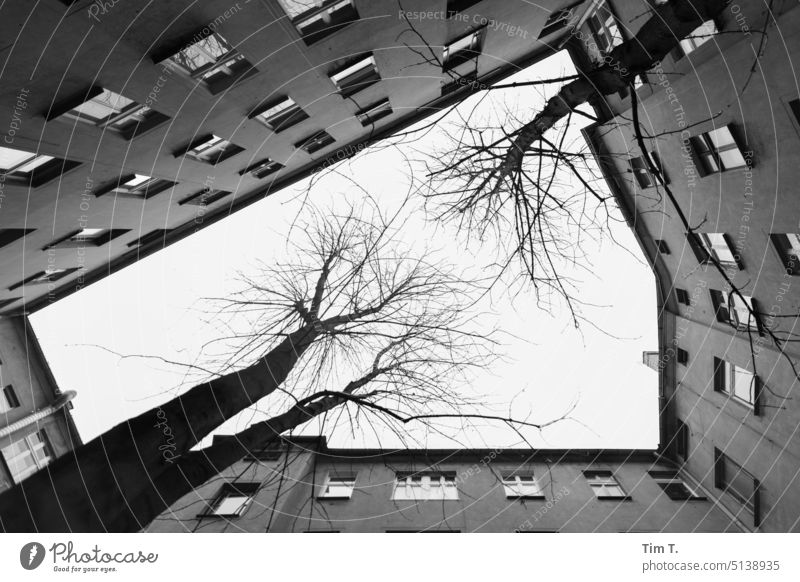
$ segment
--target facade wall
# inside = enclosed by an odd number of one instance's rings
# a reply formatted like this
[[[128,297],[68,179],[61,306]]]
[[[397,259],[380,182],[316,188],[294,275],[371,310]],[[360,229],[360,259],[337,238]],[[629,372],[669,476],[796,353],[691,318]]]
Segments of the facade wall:
[[[0,228],[33,229],[22,238],[0,248],[0,312],[11,313],[38,308],[274,192],[318,168],[357,153],[363,145],[428,115],[470,92],[469,82],[455,93],[442,95],[442,87],[453,79],[475,73],[481,83],[516,72],[523,65],[549,54],[563,30],[540,42],[536,38],[550,11],[566,4],[566,0],[554,0],[535,4],[494,0],[475,2],[456,17],[444,18],[448,2],[404,1],[408,22],[393,1],[354,0],[360,19],[307,47],[276,0],[249,3],[224,0],[153,2],[121,2],[103,9],[88,0],[70,3],[48,0],[37,4],[5,3],[0,11],[0,37],[16,39],[0,50],[4,82],[0,92],[0,127],[2,146],[64,158],[81,165],[34,189],[0,178]],[[257,71],[226,90],[214,94],[184,75],[155,63],[183,40],[204,29],[216,31],[253,65]],[[169,120],[129,141],[108,130],[73,121],[47,119],[49,114],[93,85],[109,89],[167,116]],[[361,54],[372,53],[383,80],[345,99],[328,76]],[[310,118],[277,134],[248,115],[261,105],[288,94]],[[445,75],[440,64],[443,45],[486,23],[481,57]],[[210,132],[243,148],[244,152],[213,166],[175,154],[194,140]],[[173,187],[145,200],[95,192],[126,174],[134,173],[177,182]],[[82,227],[128,230],[104,245],[43,250],[49,243]],[[355,113],[388,96],[393,113],[365,127],[356,119]],[[327,131],[336,142],[312,155],[294,146],[321,129]],[[13,288],[26,278],[51,268],[79,269],[59,280]],[[286,166],[263,180],[239,172],[266,157]],[[231,195],[201,207],[178,202],[207,188],[229,191]],[[429,60],[407,46],[421,43],[408,23],[432,46]],[[160,228],[168,233],[138,246],[136,240]]]
[[[675,459],[677,420],[688,426],[690,449],[684,468],[750,529],[779,532],[800,530],[800,453],[798,379],[791,366],[799,361],[798,343],[790,341],[779,350],[767,334],[738,329],[719,320],[709,290],[730,291],[723,277],[714,267],[700,264],[687,241],[686,230],[661,188],[640,186],[631,170],[630,157],[642,155],[631,126],[630,100],[609,99],[610,109],[621,114],[587,132],[620,205],[632,208],[631,225],[654,268],[661,292],[658,315],[661,333],[662,387],[662,449]],[[769,31],[781,37],[780,43],[767,43],[754,76],[750,72],[760,35],[746,32],[764,26],[764,6],[737,3],[726,10],[718,25],[723,33],[676,62],[670,56],[648,76],[651,84],[637,90],[643,134],[659,136],[645,142],[658,156],[669,186],[692,227],[699,233],[725,233],[741,265],[725,269],[735,285],[752,298],[763,324],[785,338],[796,331],[800,309],[800,291],[796,276],[789,275],[769,235],[800,232],[800,204],[794,186],[800,179],[800,125],[788,102],[800,98],[800,89],[790,72],[800,53],[800,11],[794,3],[775,2]],[[750,167],[702,176],[686,139],[728,125]],[[723,452],[759,481],[759,520],[715,481],[715,448]],[[758,411],[714,389],[714,356],[758,374],[762,386]],[[689,306],[677,301],[677,289],[685,290],[691,300]],[[677,348],[687,351],[688,363],[677,363]],[[656,240],[665,241],[668,251],[658,250]],[[626,2],[613,5],[624,14]]]
[[[394,451],[323,450],[319,454],[305,453],[297,463],[286,464],[286,459],[255,464],[245,461],[175,505],[180,510],[164,513],[147,531],[352,532],[607,532],[648,531],[697,532],[739,531],[731,517],[708,500],[676,501],[668,498],[647,471],[673,469],[671,462],[659,462],[652,452],[624,451],[609,453],[594,451]],[[401,501],[392,499],[397,472],[423,472],[432,470],[454,475],[458,491],[458,500]],[[212,504],[225,482],[235,477],[238,481],[265,480],[265,486],[256,493],[250,506],[239,518],[197,518],[205,504]],[[625,500],[598,500],[583,475],[584,470],[611,470],[629,498]],[[501,480],[504,474],[511,472],[535,475],[544,495],[541,499],[507,499]],[[326,499],[320,497],[329,476],[355,476],[355,487],[350,499]],[[276,492],[282,481],[281,501],[275,504]]]
[[[2,387],[11,386],[20,405],[0,414],[0,430],[53,403],[60,393],[51,376],[47,365],[29,326],[24,318],[0,318],[0,374],[2,378]],[[66,406],[55,413],[37,422],[15,431],[4,437],[0,437],[0,450],[40,430],[45,432],[54,458],[63,454],[81,443],[69,413],[69,408]],[[0,454],[0,491],[12,486],[14,481],[5,461]]]

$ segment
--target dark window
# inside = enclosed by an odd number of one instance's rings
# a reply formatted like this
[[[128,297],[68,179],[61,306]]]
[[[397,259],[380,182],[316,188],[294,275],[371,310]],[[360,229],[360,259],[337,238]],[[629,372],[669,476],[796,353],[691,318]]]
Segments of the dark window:
[[[359,111],[356,116],[360,123],[365,127],[373,124],[379,120],[393,113],[392,107],[388,98],[386,98],[378,102]]]
[[[669,255],[670,254],[670,250],[668,244],[663,240],[659,239],[655,239],[655,241],[657,248],[659,252],[660,253],[664,255]]]
[[[715,448],[715,456],[714,473],[715,487],[729,493],[749,511],[754,515],[754,526],[760,525],[760,485],[759,481],[720,450]]]
[[[689,356],[687,351],[680,348],[677,348],[677,361],[679,364],[686,365],[688,362]]]
[[[800,124],[800,99],[796,99],[789,101],[788,105],[794,116],[796,121]]]
[[[685,289],[677,288],[675,289],[678,302],[687,306],[691,304],[690,297],[689,293]]]
[[[289,97],[284,97],[277,100],[272,101],[263,106],[256,109],[250,114],[250,118],[256,119],[277,133],[282,131],[303,121],[309,117],[302,108]]]
[[[178,205],[190,204],[188,205],[206,206],[216,202],[232,193],[229,191],[206,188],[187,197],[179,201]]]
[[[229,518],[241,516],[245,512],[259,488],[259,483],[229,483],[224,485],[213,501],[209,506],[207,511],[203,516],[210,517],[224,517]]]
[[[310,154],[312,154],[334,143],[335,142],[334,138],[324,131],[321,131],[304,140],[295,144],[295,147],[303,150]]]
[[[282,164],[268,158],[266,158],[249,166],[239,172],[240,175],[249,174],[258,179],[263,178],[278,171],[284,167]]]
[[[279,2],[307,45],[311,45],[338,31],[353,22],[359,19],[359,15],[352,0],[328,0],[324,1],[294,0],[279,0]]]
[[[344,97],[349,97],[374,84],[381,80],[373,54],[367,54],[352,61],[348,64],[331,73],[330,78],[340,93]]]
[[[648,188],[656,185],[656,178],[651,173],[648,168],[647,163],[643,157],[634,157],[630,159],[630,164],[631,170],[641,188]]]
[[[73,232],[51,243],[42,249],[45,250],[52,248],[83,248],[89,246],[101,246],[106,244],[112,240],[130,231],[129,229],[98,229],[84,228]]]
[[[38,187],[80,165],[80,163],[58,158],[44,154],[34,153],[0,146],[0,175],[11,182],[34,187]]]
[[[779,234],[773,233],[770,237],[785,267],[787,274],[792,275],[800,275],[800,235],[795,233],[787,233]]]
[[[730,126],[724,126],[689,138],[692,151],[698,164],[698,169],[702,176],[734,169],[747,167],[751,164],[746,160],[741,149],[735,139]]]
[[[234,144],[215,135],[211,134],[207,134],[195,140],[185,148],[175,153],[175,157],[185,156],[193,159],[197,161],[213,165],[218,164],[227,159],[244,151],[244,148]]]
[[[609,54],[613,48],[622,44],[624,40],[617,24],[616,19],[604,1],[586,18],[586,23],[594,38],[601,56]]]
[[[688,426],[680,420],[676,420],[675,445],[675,451],[678,456],[683,459],[688,459],[689,443],[689,433]]]
[[[171,181],[138,174],[128,174],[106,184],[95,190],[94,194],[98,197],[112,192],[118,196],[123,197],[146,199],[156,195],[176,185],[176,182]]]
[[[12,409],[20,407],[20,403],[14,390],[12,385],[7,385],[3,390],[3,399],[0,403],[0,412],[4,412]]]
[[[581,2],[576,2],[567,7],[554,11],[550,14],[543,27],[538,37],[538,38],[542,38],[551,34],[563,28],[568,24],[572,17],[574,8]]]
[[[0,229],[0,248],[8,245],[34,231],[36,229]]]

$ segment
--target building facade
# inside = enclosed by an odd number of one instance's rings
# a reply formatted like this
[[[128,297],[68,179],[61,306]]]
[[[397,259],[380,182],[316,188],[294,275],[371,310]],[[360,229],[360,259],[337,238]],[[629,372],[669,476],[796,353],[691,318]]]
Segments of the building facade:
[[[556,532],[705,532],[740,531],[733,516],[710,501],[702,487],[684,478],[673,461],[659,458],[653,451],[621,450],[401,450],[329,449],[323,437],[287,440],[256,455],[250,455],[172,506],[146,529],[151,532],[398,532],[454,533],[485,532],[551,533]]]
[[[553,52],[568,32],[560,9],[571,3],[560,0],[532,3],[493,0],[410,0],[400,5],[393,0],[268,0],[252,2],[217,0],[145,3],[44,0],[38,3],[10,2],[0,7],[0,36],[15,40],[0,49],[3,81],[0,100],[0,314],[32,312],[318,170],[356,154],[362,148],[456,102],[479,87],[513,73]]]
[[[11,487],[36,471],[44,467],[51,461],[81,444],[80,438],[69,411],[74,392],[62,393],[58,388],[26,317],[0,318],[0,425],[0,492]]]
[[[584,131],[610,187],[653,268],[658,291],[661,452],[704,487],[719,505],[732,512],[747,531],[783,532],[800,530],[800,422],[797,327],[800,310],[799,262],[800,204],[794,190],[800,176],[800,89],[791,71],[800,54],[800,10],[794,2],[773,2],[769,8],[751,3],[731,3],[718,20],[706,23],[639,83],[636,92],[644,150],[640,146],[632,124],[631,95],[616,95],[595,105],[603,120]],[[642,18],[631,2],[608,3],[622,34],[634,33]],[[780,42],[761,43],[759,29],[780,36]],[[678,208],[685,215],[689,228],[681,221]],[[666,183],[658,180],[659,167]]]

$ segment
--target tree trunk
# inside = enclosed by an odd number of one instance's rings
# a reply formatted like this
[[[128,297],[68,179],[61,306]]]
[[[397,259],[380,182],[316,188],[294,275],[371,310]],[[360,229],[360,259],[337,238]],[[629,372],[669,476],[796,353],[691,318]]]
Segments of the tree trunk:
[[[102,435],[60,458],[0,496],[0,527],[6,531],[31,531],[52,532],[81,531],[94,532],[111,531],[117,515],[126,511],[129,503],[151,487],[164,471],[169,473],[178,459],[218,426],[272,392],[283,382],[303,353],[320,333],[313,326],[305,326],[288,336],[255,365],[196,386],[170,401],[116,426]]]

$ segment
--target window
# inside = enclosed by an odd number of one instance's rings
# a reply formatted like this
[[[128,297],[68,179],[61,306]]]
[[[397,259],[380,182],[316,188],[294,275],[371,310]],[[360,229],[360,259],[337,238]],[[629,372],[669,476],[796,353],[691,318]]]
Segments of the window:
[[[130,139],[152,128],[170,118],[134,101],[110,90],[94,86],[82,99],[79,104],[73,106],[74,100],[72,100],[65,111],[61,108],[51,113],[47,120],[57,117],[76,120],[103,128],[107,128],[117,132],[126,139]]]
[[[330,75],[331,80],[337,88],[343,97],[349,97],[374,84],[381,80],[374,57],[370,54],[361,57]]]
[[[94,194],[98,197],[112,192],[119,196],[146,199],[156,195],[176,185],[176,183],[171,181],[139,174],[129,174],[119,178],[115,181],[108,183],[95,190]]]
[[[540,487],[533,474],[517,475],[505,476],[503,479],[503,485],[506,497],[511,498],[539,498],[543,499],[544,495]]]
[[[349,24],[359,19],[359,15],[352,0],[278,0],[297,29],[303,40],[307,45],[311,45],[343,28]]]
[[[688,292],[684,289],[676,288],[676,295],[678,303],[683,304],[688,306],[691,305],[690,297]]]
[[[678,363],[683,365],[687,364],[689,359],[689,355],[687,351],[681,348],[676,348],[676,358]]]
[[[676,501],[697,500],[704,500],[705,498],[694,490],[688,487],[682,479],[673,471],[650,471],[649,474],[669,498]]]
[[[52,248],[82,248],[88,246],[101,246],[122,235],[130,231],[127,229],[107,229],[85,228],[73,232],[66,236],[59,239],[43,248],[45,250]]]
[[[333,476],[329,474],[323,487],[318,497],[332,499],[347,499],[351,498],[355,485],[356,479],[356,475],[339,475]]]
[[[14,390],[12,385],[8,385],[3,390],[3,395],[0,399],[0,413],[8,412],[10,410],[20,407],[20,403]]]
[[[785,267],[787,274],[792,275],[800,275],[800,234],[792,233],[785,233],[783,234],[771,234],[770,237]]]
[[[455,480],[455,474],[447,473],[399,473],[396,477],[395,488],[392,496],[392,500],[458,500],[458,493]]]
[[[728,294],[711,288],[710,293],[718,321],[729,324],[737,329],[744,330],[751,329],[756,330],[760,330],[760,322],[757,315],[756,305],[751,297],[744,295],[740,296],[732,291]]]
[[[688,458],[689,446],[689,431],[687,425],[680,420],[676,419],[675,448],[676,455],[684,460]]]
[[[724,126],[689,138],[692,151],[698,163],[698,169],[703,176],[733,169],[749,167],[749,163],[745,159],[731,131],[730,126]]]
[[[655,243],[659,253],[666,255],[670,255],[670,250],[668,244],[663,240],[659,239],[655,239]]]
[[[224,485],[210,506],[205,516],[225,517],[228,518],[241,516],[245,511],[251,502],[259,487],[259,483],[230,483]]]
[[[231,194],[232,192],[228,191],[206,188],[183,199],[178,202],[179,205],[190,204],[188,205],[206,206],[216,202],[221,199]]]
[[[749,511],[754,515],[754,525],[758,526],[760,522],[760,482],[721,451],[715,448],[714,478],[716,487],[729,493]]]
[[[470,32],[446,45],[444,49],[442,62],[443,64],[443,71],[449,71],[467,62],[477,59],[481,52],[482,39],[486,28],[482,28],[478,30]]]
[[[53,456],[52,449],[46,434],[42,429],[34,433],[14,442],[0,450],[7,466],[15,483],[18,483],[48,464]]]
[[[727,361],[714,357],[714,390],[718,392],[723,392],[734,399],[751,407],[754,407],[758,400],[759,393],[758,378],[753,373],[746,369],[735,365]]]
[[[15,182],[33,187],[37,187],[79,165],[79,163],[53,157],[48,155],[33,153],[6,147],[0,147],[0,175]]]
[[[303,150],[310,154],[312,154],[327,147],[335,142],[334,138],[324,131],[321,131],[304,140],[295,144],[295,147]]]
[[[737,258],[726,234],[722,233],[689,233],[688,238],[691,247],[699,262],[704,263],[710,262],[712,257],[716,259],[723,267],[733,266],[741,269],[742,267]]]
[[[250,174],[255,178],[263,178],[278,171],[284,167],[282,164],[268,158],[266,158],[249,166],[239,172],[240,175]]]
[[[643,157],[634,157],[630,159],[630,164],[631,170],[641,188],[648,188],[656,185],[656,178],[651,173],[648,168],[647,163]]]
[[[237,81],[255,73],[255,69],[224,37],[217,32],[213,32],[211,26],[206,26],[200,34],[195,35],[189,43],[184,44],[179,50],[173,51],[164,58],[155,57],[156,63],[165,63],[199,81],[203,82],[212,93],[217,93],[229,87]]]
[[[8,245],[25,236],[29,233],[34,231],[36,229],[0,229],[0,248]]]
[[[276,101],[272,101],[262,107],[258,108],[250,114],[250,118],[256,119],[277,133],[282,131],[305,120],[309,117],[290,97],[284,97]]]
[[[580,2],[576,2],[566,8],[558,10],[551,13],[545,23],[538,37],[540,39],[553,33],[563,28],[568,24],[572,17],[574,7],[581,3]]]
[[[615,47],[623,43],[623,38],[617,25],[616,20],[605,2],[604,2],[587,17],[586,22],[596,42],[601,55],[607,55]]]
[[[584,471],[584,475],[589,485],[593,491],[597,499],[604,500],[608,500],[617,499],[621,500],[630,499],[615,478],[611,471]]]
[[[156,229],[127,244],[128,247],[143,246],[160,240],[162,248],[166,246],[166,237],[175,229]]]
[[[379,120],[393,113],[392,107],[388,98],[386,98],[358,112],[356,116],[360,123],[365,127],[373,124]]]
[[[448,19],[461,12],[480,2],[480,0],[447,0],[447,17]]]
[[[187,148],[176,153],[175,158],[184,155],[197,161],[215,165],[245,150],[241,147],[212,134],[208,134],[192,142]]]
[[[705,22],[679,43],[679,48],[676,48],[673,57],[677,60],[693,52],[719,32],[715,22],[710,20]]]
[[[51,283],[59,280],[79,270],[81,268],[78,267],[74,268],[50,268],[47,270],[39,272],[27,278],[22,281],[11,286],[7,289],[11,290],[28,285]]]

